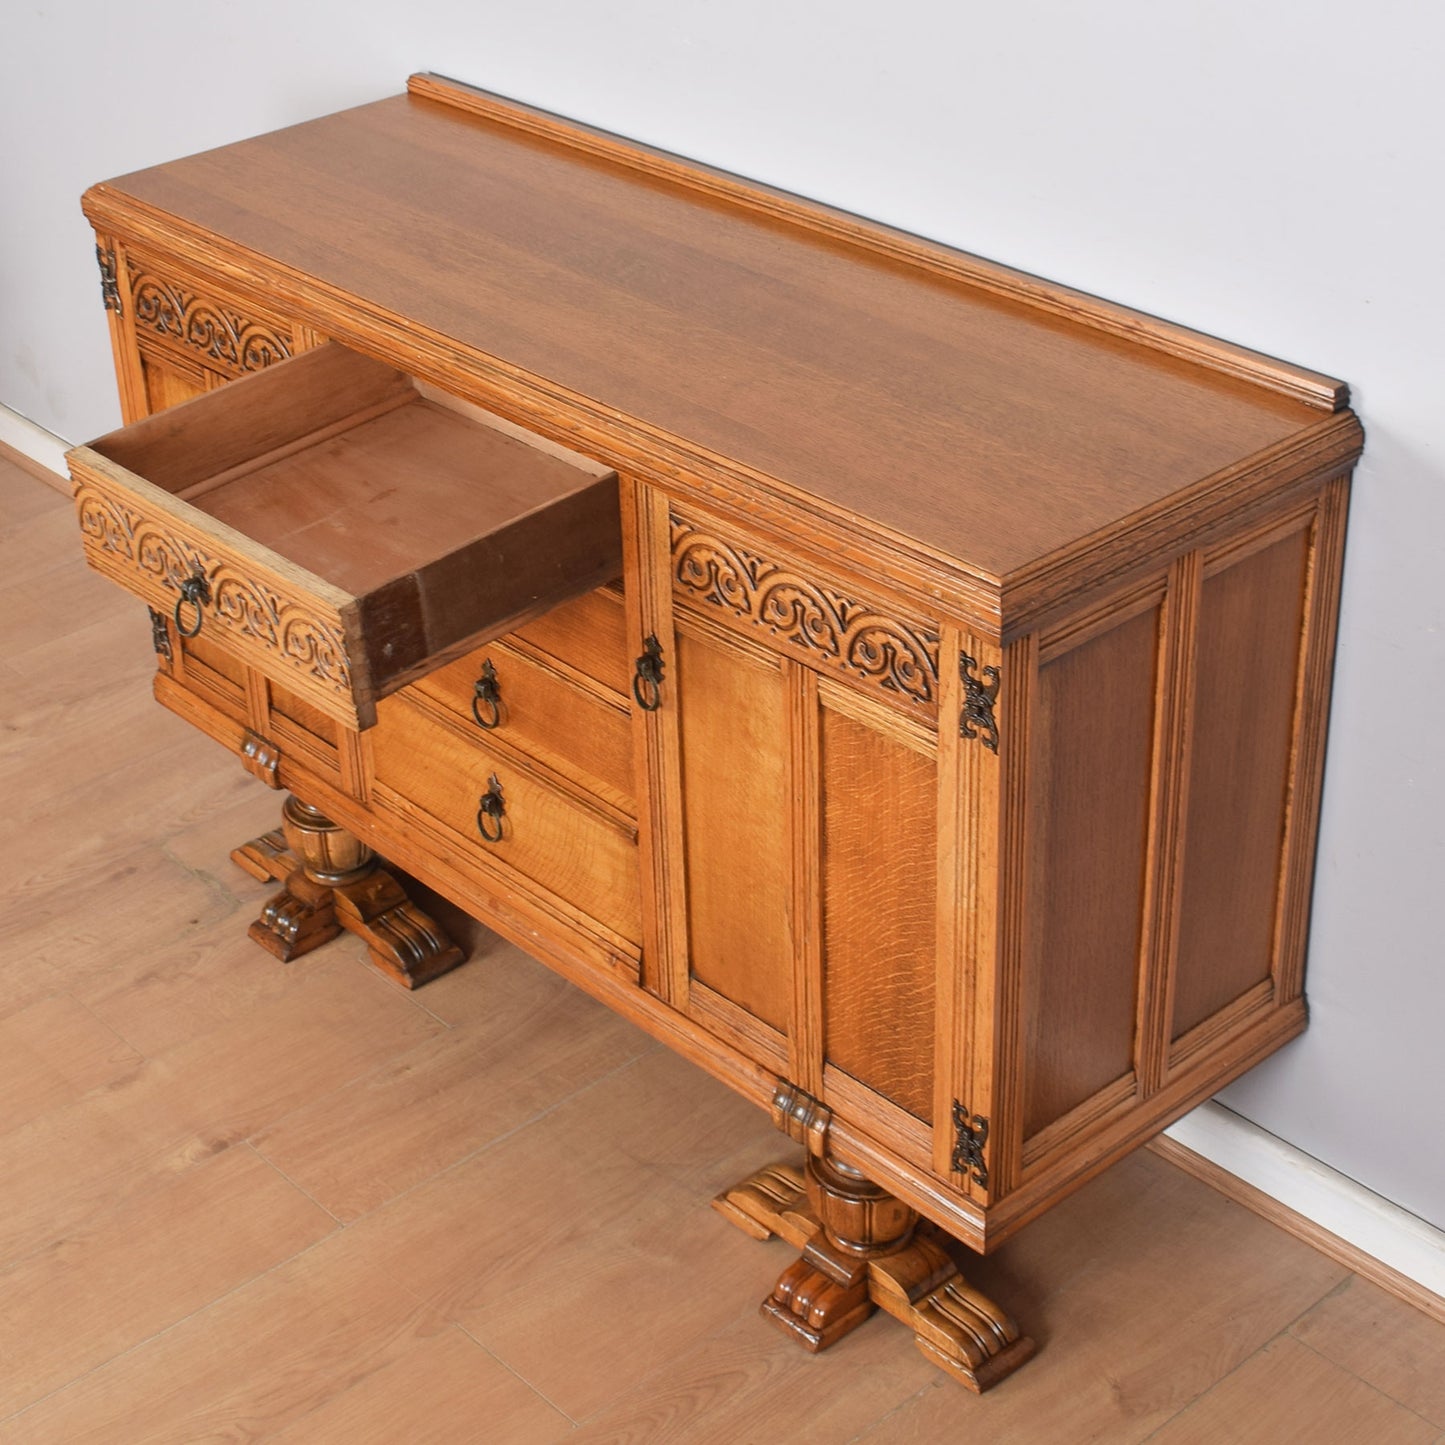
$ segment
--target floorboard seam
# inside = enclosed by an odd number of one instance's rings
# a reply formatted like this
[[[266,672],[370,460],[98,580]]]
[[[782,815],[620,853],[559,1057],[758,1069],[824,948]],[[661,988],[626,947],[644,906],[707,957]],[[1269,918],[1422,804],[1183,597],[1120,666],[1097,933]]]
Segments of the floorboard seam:
[[[1437,1422],[1422,1414],[1403,1401],[1366,1379],[1349,1366],[1315,1348],[1310,1342],[1292,1334],[1291,1338],[1293,1342],[1308,1350],[1331,1367],[1342,1370],[1375,1394],[1404,1410],[1430,1428],[1439,1429]]]
[[[464,1325],[457,1321],[451,1321],[452,1327],[457,1329],[539,1398],[569,1423],[569,1433],[575,1431],[581,1423],[534,1383],[488,1346]]]

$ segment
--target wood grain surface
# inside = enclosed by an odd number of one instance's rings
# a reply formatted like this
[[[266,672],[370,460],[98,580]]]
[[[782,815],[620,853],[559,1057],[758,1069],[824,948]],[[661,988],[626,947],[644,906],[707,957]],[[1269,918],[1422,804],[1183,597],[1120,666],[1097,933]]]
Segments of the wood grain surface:
[[[725,457],[1000,577],[1258,451],[1305,431],[1320,415],[1309,403],[1064,320],[1022,300],[832,237],[792,228],[716,196],[425,97],[397,97],[126,177],[89,193],[93,217],[124,213],[127,197],[200,232],[222,235],[233,256],[261,256],[377,312],[389,312],[603,409]],[[404,269],[391,263],[399,248],[413,259]]]
[[[789,916],[789,860],[786,834],[776,824],[787,813],[785,697],[779,664],[766,656],[725,645],[679,618],[677,628],[677,684],[681,713],[682,802],[689,903],[689,957],[693,976],[777,1030],[788,1027],[792,993],[792,937]]]
[[[834,1353],[810,1357],[756,1322],[756,1303],[789,1255],[731,1231],[704,1203],[781,1147],[765,1115],[495,938],[476,961],[411,996],[373,976],[352,939],[286,967],[250,947],[239,927],[266,890],[227,864],[230,846],[273,822],[275,798],[224,752],[151,705],[149,620],[80,565],[64,501],[26,475],[0,464],[0,544],[24,572],[0,585],[0,771],[17,825],[0,838],[6,906],[0,914],[0,1153],[6,1179],[0,1269],[7,1281],[4,1439],[20,1445],[115,1445],[115,1441],[227,1438],[242,1420],[253,1438],[321,1445],[474,1438],[479,1418],[507,1441],[812,1439],[820,1445],[941,1439],[1141,1441],[1179,1417],[1184,1439],[1234,1441],[1254,1418],[1322,1445],[1438,1438],[1445,1425],[1439,1368],[1445,1329],[1147,1151],[1122,1162],[975,1268],[981,1282],[1028,1317],[1043,1346],[1037,1361],[981,1401],[944,1387],[902,1332],[872,1323]],[[26,603],[40,577],[56,605]],[[349,1221],[331,1224],[306,1193]]]
[[[1302,530],[1204,580],[1201,599],[1194,756],[1190,782],[1174,999],[1173,1033],[1176,1038],[1270,974],[1287,807],[1288,739],[1297,723],[1295,708],[1308,537]]]
[[[932,755],[880,736],[853,718],[825,709],[821,726],[823,947],[822,1006],[825,1059],[925,1122],[933,1121],[933,1045],[935,1012],[936,772]]]
[[[1133,1068],[1151,755],[1158,615],[1150,608],[1049,662],[1040,670],[1038,688],[1036,799],[1030,865],[1031,913],[1023,1005],[1027,1086],[1024,1097],[1026,1139]]]

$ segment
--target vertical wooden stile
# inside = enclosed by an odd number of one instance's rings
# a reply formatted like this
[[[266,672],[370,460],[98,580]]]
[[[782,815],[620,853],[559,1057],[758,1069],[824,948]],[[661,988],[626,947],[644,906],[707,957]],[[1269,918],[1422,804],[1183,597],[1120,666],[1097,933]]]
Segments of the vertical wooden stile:
[[[823,1095],[824,1025],[823,1004],[822,766],[817,676],[810,669],[786,658],[782,664],[788,720],[788,816],[791,887],[791,922],[793,971],[791,1015],[788,1034],[790,1080],[817,1099]]]
[[[264,737],[270,736],[271,720],[270,688],[265,675],[255,668],[247,666],[245,670],[246,714],[249,727]]]
[[[1343,475],[1330,480],[1322,491],[1310,533],[1304,616],[1290,758],[1280,889],[1274,941],[1273,975],[1276,1005],[1297,999],[1302,992],[1310,903],[1310,883],[1317,838],[1329,696],[1332,679],[1341,586],[1349,478]]]
[[[126,249],[123,243],[110,236],[96,233],[98,253],[110,255],[113,261],[119,305],[105,307],[123,421],[128,424],[146,417],[150,411],[142,363],[134,327],[134,304],[129,285],[129,272]]]
[[[952,1121],[953,1100],[966,1100],[968,1066],[974,1052],[971,964],[974,951],[966,934],[966,920],[977,918],[981,892],[979,830],[970,828],[970,821],[979,818],[983,809],[976,805],[978,758],[971,756],[972,770],[966,769],[959,725],[962,703],[958,658],[962,649],[959,628],[948,624],[941,629],[937,766],[937,906],[936,929],[937,974],[932,1169],[942,1178],[949,1178],[955,1137]]]
[[[975,832],[964,845],[974,856],[966,872],[977,892],[963,900],[970,919],[971,949],[966,965],[973,989],[972,1057],[967,1063],[971,1097],[960,1100],[972,1113],[989,1119],[988,1146],[989,1185],[985,1190],[970,1177],[967,1192],[980,1204],[1006,1196],[1017,1178],[1022,1151],[1023,1109],[1020,1002],[1027,929],[1028,783],[1032,765],[1032,710],[1038,667],[1038,635],[1030,633],[1003,651],[966,636],[961,640],[980,672],[990,666],[1002,669],[996,716],[1000,742],[997,755],[978,738],[961,740],[964,792],[971,797]]]
[[[367,800],[371,775],[368,751],[363,741],[366,734],[343,726],[337,729],[338,755],[342,787],[348,794],[363,802]]]
[[[686,1003],[689,976],[685,892],[686,887],[677,695],[677,651],[672,622],[670,539],[667,496],[639,481],[619,478],[625,572],[637,582],[625,594],[629,637],[640,655],[645,637],[656,636],[661,646],[664,671],[657,710],[649,712],[633,704],[635,771],[639,787],[639,846],[644,893],[652,905],[643,907],[642,985],[678,1008]]]
[[[1177,945],[1177,925],[1183,867],[1192,732],[1196,642],[1203,575],[1202,554],[1192,550],[1171,565],[1160,621],[1150,793],[1150,815],[1141,948],[1135,1066],[1140,1096],[1146,1099],[1163,1087],[1167,1073],[1173,1011],[1173,982]]]

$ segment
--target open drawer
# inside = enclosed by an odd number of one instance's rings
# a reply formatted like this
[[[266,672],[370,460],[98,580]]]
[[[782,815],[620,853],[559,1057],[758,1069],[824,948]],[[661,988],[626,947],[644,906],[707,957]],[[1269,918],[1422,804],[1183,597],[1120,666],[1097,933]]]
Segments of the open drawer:
[[[166,615],[188,636],[199,632],[353,729],[374,724],[376,701],[458,654],[621,574],[621,546],[616,473],[512,426],[334,342],[108,435],[68,453],[88,562]]]

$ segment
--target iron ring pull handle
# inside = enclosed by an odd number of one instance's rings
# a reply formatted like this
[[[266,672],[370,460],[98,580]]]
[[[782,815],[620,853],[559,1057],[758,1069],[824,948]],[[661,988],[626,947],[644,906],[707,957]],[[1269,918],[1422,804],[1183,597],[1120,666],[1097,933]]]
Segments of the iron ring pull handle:
[[[477,725],[486,730],[496,729],[501,721],[501,700],[500,687],[493,661],[489,658],[483,662],[480,674],[474,685],[474,693],[471,703],[471,713]]]
[[[503,820],[505,809],[502,787],[496,774],[489,776],[487,791],[480,797],[476,820],[478,831],[483,840],[489,843],[499,843],[503,837]]]
[[[174,606],[173,618],[177,632],[181,637],[189,639],[198,636],[202,628],[204,617],[202,607],[211,601],[211,587],[199,564],[193,564],[192,574],[181,582],[179,595]],[[194,609],[194,625],[188,628],[182,621],[182,607],[188,601]]]
[[[635,700],[642,709],[649,712],[658,710],[661,705],[660,686],[663,680],[664,670],[661,645],[655,634],[651,634],[645,639],[643,654],[636,659],[632,690]]]

